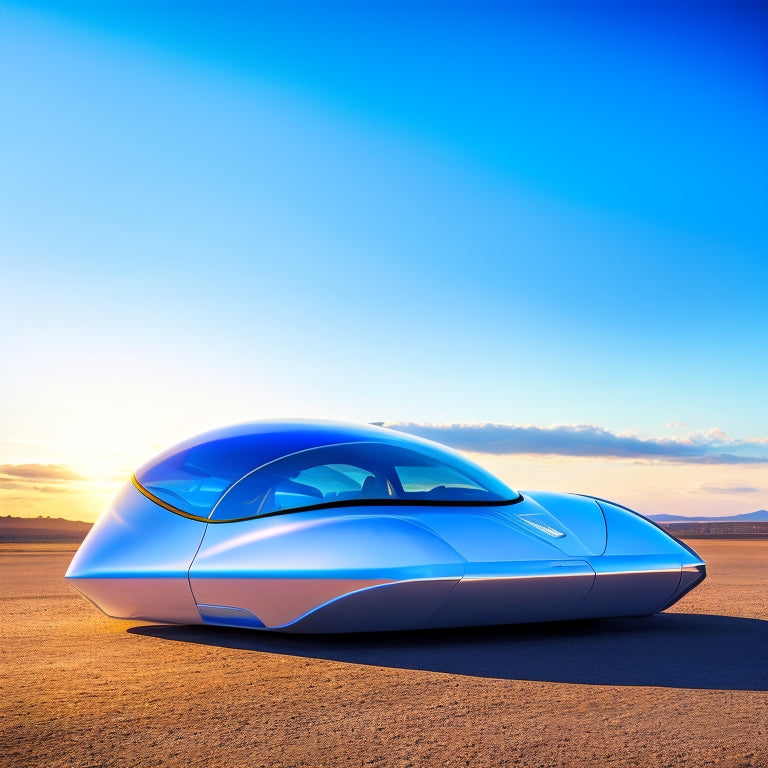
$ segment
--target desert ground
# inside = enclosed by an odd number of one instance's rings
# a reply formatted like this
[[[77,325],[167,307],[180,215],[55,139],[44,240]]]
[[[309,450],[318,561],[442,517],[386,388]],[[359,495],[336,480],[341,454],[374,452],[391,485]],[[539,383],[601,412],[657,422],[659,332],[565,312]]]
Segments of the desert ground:
[[[0,764],[7,767],[186,766],[312,767],[327,766],[598,766],[645,767],[768,766],[768,540],[689,540],[708,563],[708,579],[668,612],[651,617],[592,622],[375,635],[300,637],[213,628],[169,626],[109,619],[81,597],[62,578],[77,544],[0,544],[0,583],[2,587]]]

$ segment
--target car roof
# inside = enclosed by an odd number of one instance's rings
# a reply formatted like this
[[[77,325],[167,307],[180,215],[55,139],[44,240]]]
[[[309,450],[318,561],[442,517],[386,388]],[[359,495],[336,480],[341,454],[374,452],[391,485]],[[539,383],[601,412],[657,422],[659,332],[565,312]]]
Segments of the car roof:
[[[137,478],[152,466],[156,466],[171,457],[205,445],[215,451],[219,445],[223,451],[227,445],[247,443],[249,452],[259,456],[258,464],[263,464],[294,453],[312,448],[354,442],[379,442],[414,449],[428,447],[446,453],[456,454],[446,447],[418,437],[375,425],[357,424],[339,421],[308,419],[272,419],[232,425],[202,433],[174,445],[151,459],[136,471]]]

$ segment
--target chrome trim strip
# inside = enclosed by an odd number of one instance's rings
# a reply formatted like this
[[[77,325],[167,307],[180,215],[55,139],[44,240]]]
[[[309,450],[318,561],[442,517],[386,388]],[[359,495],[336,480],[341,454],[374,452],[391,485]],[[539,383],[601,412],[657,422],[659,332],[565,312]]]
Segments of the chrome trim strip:
[[[600,570],[596,571],[598,576],[612,576],[635,575],[642,575],[668,573],[680,573],[681,568],[676,568],[651,569],[635,570],[608,571]]]

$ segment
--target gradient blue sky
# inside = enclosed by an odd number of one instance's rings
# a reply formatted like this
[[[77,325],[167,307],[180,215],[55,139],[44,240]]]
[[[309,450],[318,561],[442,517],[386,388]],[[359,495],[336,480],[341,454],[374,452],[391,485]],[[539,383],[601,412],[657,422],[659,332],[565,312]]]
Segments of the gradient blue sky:
[[[13,468],[54,466],[82,478],[101,478],[103,488],[166,443],[223,423],[288,415],[399,422],[484,423],[551,429],[543,486],[558,487],[574,477],[574,457],[597,457],[587,491],[607,495],[604,485],[655,512],[675,511],[675,476],[695,496],[711,513],[750,511],[768,503],[768,11],[763,3],[313,3],[11,2],[0,10],[0,232],[2,337],[0,483],[10,511],[39,510],[57,494],[43,470]],[[501,475],[518,487],[541,468],[517,446]],[[615,436],[674,448],[616,452]],[[589,425],[595,448],[573,450],[574,425]],[[666,484],[670,494],[655,501],[641,491]],[[498,445],[473,443],[471,449],[499,457]],[[704,464],[686,454],[689,445],[703,446]],[[643,469],[632,477],[627,460]]]

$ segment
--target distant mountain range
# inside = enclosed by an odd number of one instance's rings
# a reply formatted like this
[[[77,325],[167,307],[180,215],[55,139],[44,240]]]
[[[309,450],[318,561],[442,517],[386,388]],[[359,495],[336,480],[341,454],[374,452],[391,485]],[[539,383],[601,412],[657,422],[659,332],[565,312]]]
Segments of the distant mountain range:
[[[669,514],[658,514],[646,515],[647,518],[658,523],[688,523],[701,522],[705,523],[722,522],[744,522],[748,523],[763,522],[768,522],[768,510],[759,510],[754,512],[718,517],[691,517]]]
[[[7,516],[0,516],[0,543],[26,543],[40,542],[77,543],[81,542],[92,527],[91,523],[46,517],[26,518]]]
[[[80,543],[92,527],[91,523],[46,517],[26,518],[7,516],[0,516],[0,543]],[[661,525],[676,525],[672,530],[680,530],[680,524],[694,524],[698,528],[709,530],[708,523],[736,523],[735,530],[729,532],[734,534],[745,533],[766,535],[768,526],[760,526],[760,530],[752,531],[747,524],[768,524],[768,510],[759,510],[754,512],[720,517],[688,517],[680,515],[664,514],[646,515],[647,518]]]

